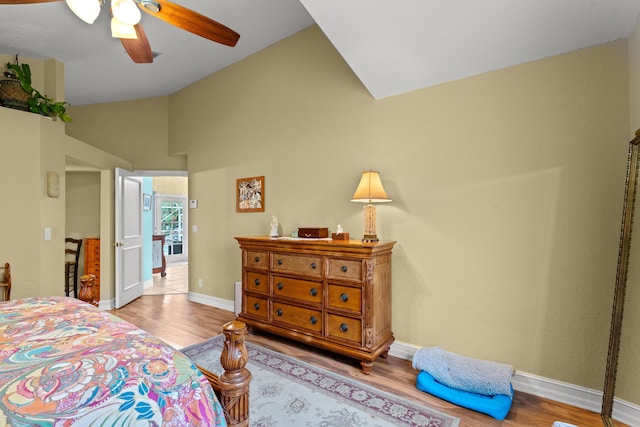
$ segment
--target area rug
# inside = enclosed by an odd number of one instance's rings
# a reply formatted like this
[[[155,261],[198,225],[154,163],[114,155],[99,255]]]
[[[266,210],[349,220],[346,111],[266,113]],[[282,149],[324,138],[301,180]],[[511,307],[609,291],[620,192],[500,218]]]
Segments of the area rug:
[[[247,366],[253,376],[250,388],[250,425],[256,427],[294,426],[343,427],[383,427],[399,426],[458,427],[459,419],[425,406],[419,405],[350,378],[342,376],[299,360],[247,342],[246,346],[249,353],[249,362]],[[221,334],[201,343],[180,350],[195,363],[213,372],[220,373],[220,355],[224,338]]]

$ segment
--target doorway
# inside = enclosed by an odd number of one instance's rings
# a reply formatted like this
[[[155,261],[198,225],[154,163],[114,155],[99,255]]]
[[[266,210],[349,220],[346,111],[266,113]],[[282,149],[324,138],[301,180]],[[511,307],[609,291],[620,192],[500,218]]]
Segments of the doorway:
[[[184,232],[187,228],[188,223],[187,216],[187,196],[155,194],[154,234],[165,236],[163,251],[166,261],[168,265],[188,261],[187,253],[188,251],[186,239]]]
[[[143,221],[147,230],[149,242],[155,234],[163,236],[164,242],[162,249],[166,264],[165,274],[157,273],[152,273],[153,265],[149,266],[149,273],[145,277],[143,295],[162,295],[182,293],[188,293],[188,178],[186,173],[168,173],[145,171],[143,177],[145,194],[149,196],[150,200],[147,212],[143,213]]]

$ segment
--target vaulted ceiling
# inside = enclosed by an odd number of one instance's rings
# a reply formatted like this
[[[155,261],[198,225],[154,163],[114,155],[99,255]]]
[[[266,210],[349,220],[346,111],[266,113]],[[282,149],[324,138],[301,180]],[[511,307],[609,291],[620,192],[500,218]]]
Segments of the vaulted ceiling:
[[[324,0],[175,0],[173,1],[222,23],[240,33],[240,41],[232,48],[215,43],[172,26],[150,15],[143,14],[142,23],[155,56],[153,64],[133,64],[118,40],[111,37],[107,3],[94,24],[86,24],[71,12],[64,1],[23,5],[0,5],[0,53],[39,58],[55,58],[65,63],[66,99],[74,105],[80,105],[167,95],[273,44],[315,23],[325,34],[374,98],[378,99],[545,57],[628,37],[635,27],[640,9],[640,0]]]

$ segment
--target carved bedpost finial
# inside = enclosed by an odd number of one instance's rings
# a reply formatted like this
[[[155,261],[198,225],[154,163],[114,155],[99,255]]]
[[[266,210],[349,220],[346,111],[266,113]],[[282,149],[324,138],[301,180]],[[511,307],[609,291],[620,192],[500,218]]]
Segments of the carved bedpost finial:
[[[238,371],[245,367],[248,360],[248,353],[244,343],[245,335],[247,331],[246,325],[242,322],[238,321],[232,321],[223,325],[223,333],[225,337],[224,346],[221,355],[221,364],[225,371],[229,371],[233,372]]]
[[[78,299],[89,303],[95,306],[99,306],[94,295],[94,291],[93,287],[95,283],[96,276],[92,274],[88,274],[80,277],[80,290],[78,294]]]
[[[238,321],[233,321],[223,325],[223,333],[225,337],[224,346],[221,353],[220,362],[225,372],[219,376],[221,402],[229,425],[249,426],[249,385],[251,378],[251,373],[246,367],[248,359],[248,352],[245,345],[245,336],[248,330],[245,323]]]

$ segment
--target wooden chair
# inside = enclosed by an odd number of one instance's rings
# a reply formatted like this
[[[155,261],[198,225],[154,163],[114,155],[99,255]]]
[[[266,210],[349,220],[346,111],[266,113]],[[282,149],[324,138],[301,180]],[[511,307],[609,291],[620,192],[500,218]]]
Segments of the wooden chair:
[[[5,262],[4,267],[0,266],[0,288],[2,288],[4,292],[4,297],[3,301],[10,301],[11,283],[10,264]]]
[[[82,239],[65,238],[65,257],[70,259],[65,259],[65,295],[69,297],[71,285],[73,287],[73,295],[76,299],[78,296],[78,269],[80,252],[82,244]]]

